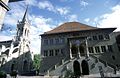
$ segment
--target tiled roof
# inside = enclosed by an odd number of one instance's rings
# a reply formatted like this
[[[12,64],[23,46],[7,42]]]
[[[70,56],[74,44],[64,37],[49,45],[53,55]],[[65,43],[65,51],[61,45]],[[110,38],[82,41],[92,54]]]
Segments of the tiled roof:
[[[77,22],[69,22],[65,23],[61,25],[50,31],[43,33],[45,34],[49,34],[58,33],[69,32],[78,31],[87,30],[96,29],[98,28],[87,25]]]

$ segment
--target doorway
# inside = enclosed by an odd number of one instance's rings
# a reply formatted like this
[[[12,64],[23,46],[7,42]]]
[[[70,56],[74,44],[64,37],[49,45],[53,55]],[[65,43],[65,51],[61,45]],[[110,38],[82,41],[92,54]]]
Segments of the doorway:
[[[75,76],[81,76],[81,71],[80,64],[76,59],[73,64],[73,67]]]
[[[87,61],[85,60],[83,60],[81,64],[82,70],[82,75],[89,75],[89,66]]]

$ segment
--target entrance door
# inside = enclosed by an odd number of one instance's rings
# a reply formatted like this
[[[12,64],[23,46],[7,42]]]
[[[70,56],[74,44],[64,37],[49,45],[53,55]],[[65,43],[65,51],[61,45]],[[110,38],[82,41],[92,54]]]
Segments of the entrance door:
[[[80,64],[76,59],[73,64],[73,67],[75,76],[81,76],[80,65]]]
[[[89,75],[89,69],[88,62],[85,60],[83,60],[81,64],[82,68],[82,74],[85,75]]]

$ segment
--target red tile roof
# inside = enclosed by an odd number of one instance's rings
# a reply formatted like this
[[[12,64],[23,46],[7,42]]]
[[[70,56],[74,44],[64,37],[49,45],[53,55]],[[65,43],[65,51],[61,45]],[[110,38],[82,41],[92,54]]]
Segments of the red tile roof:
[[[69,22],[65,23],[61,25],[50,31],[43,33],[46,34],[50,34],[57,33],[70,32],[77,31],[86,30],[97,29],[97,27],[94,27],[87,25],[77,22]]]

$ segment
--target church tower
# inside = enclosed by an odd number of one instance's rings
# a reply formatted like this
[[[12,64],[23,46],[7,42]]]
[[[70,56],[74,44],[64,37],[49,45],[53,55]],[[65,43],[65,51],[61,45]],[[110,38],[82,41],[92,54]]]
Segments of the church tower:
[[[19,43],[20,48],[19,52],[21,53],[19,54],[22,54],[26,52],[30,51],[29,44],[30,46],[29,35],[30,29],[30,25],[28,21],[27,16],[28,7],[27,7],[23,17],[21,21],[19,23],[18,21],[17,28],[17,35],[15,41]]]

